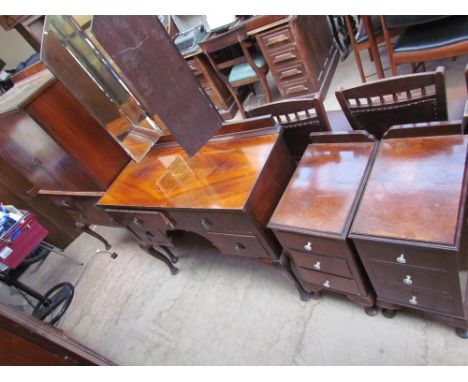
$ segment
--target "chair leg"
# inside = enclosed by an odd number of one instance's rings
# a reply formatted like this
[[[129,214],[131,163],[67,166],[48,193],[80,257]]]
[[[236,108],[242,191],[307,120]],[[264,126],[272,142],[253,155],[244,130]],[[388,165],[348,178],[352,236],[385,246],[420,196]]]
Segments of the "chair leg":
[[[374,58],[372,52],[373,51],[369,48],[368,47],[368,51],[371,63],[372,62],[374,62]]]
[[[240,112],[243,119],[244,118],[245,120],[246,116],[245,111],[242,103],[237,93],[238,92],[232,92],[232,94]]]
[[[353,51],[355,56],[355,58],[358,68],[361,78],[362,82],[364,83],[366,82],[366,78],[365,76],[359,51],[353,47]]]

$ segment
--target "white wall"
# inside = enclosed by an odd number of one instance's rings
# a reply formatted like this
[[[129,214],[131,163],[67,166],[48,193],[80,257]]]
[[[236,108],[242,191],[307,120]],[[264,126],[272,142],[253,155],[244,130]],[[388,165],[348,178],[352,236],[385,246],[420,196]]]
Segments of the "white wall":
[[[20,62],[24,61],[31,55],[35,53],[34,49],[27,43],[17,31],[13,29],[6,32],[1,26],[0,28],[0,57],[6,64],[5,69],[14,69]]]

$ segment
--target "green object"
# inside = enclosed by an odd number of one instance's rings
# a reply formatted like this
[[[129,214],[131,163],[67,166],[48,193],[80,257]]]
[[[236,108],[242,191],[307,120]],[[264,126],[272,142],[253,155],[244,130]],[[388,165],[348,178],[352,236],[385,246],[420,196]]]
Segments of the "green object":
[[[234,66],[233,67],[229,75],[228,82],[232,83],[250,78],[257,76],[254,69],[250,66],[249,62],[245,62]],[[265,66],[266,63],[264,57],[260,54],[255,54],[252,58],[257,68],[261,68]]]

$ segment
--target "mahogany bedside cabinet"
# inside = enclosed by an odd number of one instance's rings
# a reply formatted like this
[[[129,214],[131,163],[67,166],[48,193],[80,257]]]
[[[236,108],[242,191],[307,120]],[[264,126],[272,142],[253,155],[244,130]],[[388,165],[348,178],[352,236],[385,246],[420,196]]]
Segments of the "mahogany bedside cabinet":
[[[460,121],[456,123],[433,123],[391,128],[383,137],[349,235],[353,240],[376,293],[378,306],[383,308],[383,315],[391,319],[399,307],[407,307],[423,311],[454,326],[458,335],[463,338],[468,338],[467,277],[466,265],[467,217],[466,197],[467,189],[466,163],[468,148],[468,137],[461,134]]]
[[[268,225],[272,229],[288,255],[293,259],[293,269],[307,292],[300,295],[305,300],[313,296],[319,298],[321,290],[328,290],[344,294],[352,301],[364,306],[367,314],[374,315],[378,312],[374,306],[375,298],[365,273],[351,241],[346,238],[371,165],[377,146],[375,139],[364,131],[355,131],[340,133],[314,133],[310,135],[311,143],[304,153]]]
[[[173,235],[179,231],[193,232],[207,239],[224,254],[260,259],[264,263],[284,266],[289,272],[289,264],[273,234],[266,226],[294,170],[292,159],[279,132],[280,126],[274,126],[274,120],[268,118],[269,127],[215,136],[195,156],[189,157],[177,142],[157,143],[140,163],[130,162],[98,202],[118,222],[126,226],[143,248],[166,263],[174,274],[178,271],[172,264],[178,260],[170,251]],[[264,123],[265,119],[242,121],[246,125]]]

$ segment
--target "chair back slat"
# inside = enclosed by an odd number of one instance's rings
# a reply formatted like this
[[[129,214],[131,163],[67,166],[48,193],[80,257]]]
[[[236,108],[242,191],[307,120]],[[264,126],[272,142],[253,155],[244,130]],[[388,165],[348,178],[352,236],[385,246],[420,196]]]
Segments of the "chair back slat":
[[[447,106],[444,76],[444,68],[439,67],[436,71],[409,75],[405,75],[384,79],[347,89],[339,88],[336,92],[337,98],[343,110],[353,129],[358,130],[366,130],[379,139],[392,125],[400,124],[447,120]],[[375,99],[364,106],[358,99]]]

